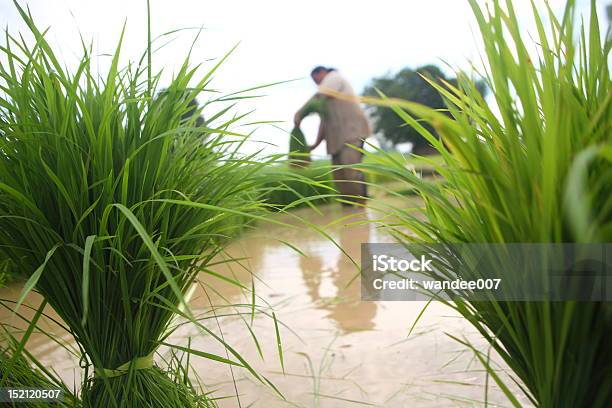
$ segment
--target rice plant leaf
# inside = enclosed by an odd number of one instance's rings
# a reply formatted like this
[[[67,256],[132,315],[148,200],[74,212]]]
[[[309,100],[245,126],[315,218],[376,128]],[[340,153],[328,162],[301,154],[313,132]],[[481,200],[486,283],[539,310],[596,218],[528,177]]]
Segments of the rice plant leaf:
[[[435,298],[435,297],[432,296],[423,307],[415,319],[408,332],[407,338],[408,337],[412,334],[412,333],[418,322],[423,315],[425,311],[426,311],[428,307]]]
[[[82,326],[86,324],[88,315],[89,307],[89,298],[90,276],[90,269],[91,253],[93,245],[96,239],[96,235],[91,235],[86,238],[84,250],[83,261],[83,275],[82,290],[83,312],[83,316],[81,322]]]
[[[56,251],[56,250],[62,245],[58,243],[51,248],[47,253],[43,262],[34,272],[24,284],[24,286],[16,304],[14,310],[17,311],[29,293],[33,290],[45,269],[48,262]]]
[[[28,199],[20,192],[8,185],[4,183],[0,182],[0,190],[3,190],[9,194],[14,197],[21,203],[36,214],[41,220],[45,218],[41,211],[39,210],[37,206]]]
[[[204,358],[215,361],[234,366],[243,367],[243,365],[239,363],[220,356],[198,350],[187,347],[161,342],[160,344],[171,348],[183,351],[187,353],[195,355]]]
[[[114,206],[120,210],[134,227],[145,244],[159,267],[175,295],[181,304],[185,307],[188,307],[184,303],[184,298],[164,259],[158,251],[150,236],[136,217],[128,208],[121,204],[114,204]]]
[[[272,314],[274,322],[276,338],[277,350],[278,350],[279,358],[283,374],[285,374],[285,370],[283,354],[282,344],[279,330],[278,323],[275,313],[273,312]]]
[[[230,278],[219,273],[213,271],[207,268],[196,268],[198,269],[209,275],[213,276],[219,279],[246,290],[248,288],[242,284],[242,283],[235,279]]]
[[[462,344],[472,350],[474,354],[483,365],[487,371],[488,375],[492,377],[496,383],[500,388],[504,394],[510,401],[515,408],[522,408],[522,406],[507,386],[501,379],[485,358],[481,355],[482,353],[478,350],[470,343],[448,333],[446,333],[449,337]]]

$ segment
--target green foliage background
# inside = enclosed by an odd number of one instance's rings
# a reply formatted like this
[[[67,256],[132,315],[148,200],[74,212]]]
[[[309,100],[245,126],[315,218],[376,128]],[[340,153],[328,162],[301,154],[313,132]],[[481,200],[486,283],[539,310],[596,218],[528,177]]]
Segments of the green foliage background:
[[[381,92],[386,96],[414,102],[436,109],[445,110],[446,106],[441,94],[426,80],[422,76],[429,78],[441,85],[445,81],[453,85],[457,84],[456,78],[448,78],[439,67],[432,65],[426,65],[415,69],[405,68],[395,74],[390,74],[372,79],[371,83],[364,90],[364,96],[379,96]],[[417,154],[431,153],[432,149],[427,149],[430,145],[427,141],[415,128],[406,125],[404,121],[390,109],[378,106],[372,106],[370,111],[374,124],[374,132],[382,134],[385,140],[394,145],[408,142],[413,143],[413,152]],[[486,89],[484,81],[476,82],[477,88],[481,94],[485,96]],[[433,128],[427,123],[422,124],[428,131],[434,132]]]

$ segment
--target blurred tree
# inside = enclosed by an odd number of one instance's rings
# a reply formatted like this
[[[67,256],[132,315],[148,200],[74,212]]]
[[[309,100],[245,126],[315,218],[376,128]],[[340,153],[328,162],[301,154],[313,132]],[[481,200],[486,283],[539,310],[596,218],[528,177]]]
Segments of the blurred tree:
[[[456,85],[456,80],[447,78],[441,70],[436,65],[427,65],[416,69],[405,68],[394,75],[387,75],[372,79],[371,83],[365,88],[364,95],[371,96],[378,96],[377,89],[387,96],[416,102],[437,109],[444,109],[445,105],[441,95],[420,76],[423,75],[439,82],[442,79]],[[413,153],[423,155],[434,153],[433,147],[414,129],[406,124],[393,110],[382,107],[372,107],[369,111],[374,123],[374,132],[393,145],[409,142],[413,144]],[[480,92],[484,95],[486,88],[483,82],[479,81],[476,85]],[[431,131],[429,124],[424,126]]]

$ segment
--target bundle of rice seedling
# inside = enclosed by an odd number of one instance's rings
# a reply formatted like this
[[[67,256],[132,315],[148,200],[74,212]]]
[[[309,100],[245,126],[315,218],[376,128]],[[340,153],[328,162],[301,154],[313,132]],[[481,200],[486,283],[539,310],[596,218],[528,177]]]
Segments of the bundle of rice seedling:
[[[289,154],[289,162],[290,166],[295,167],[303,167],[311,162],[310,150],[308,145],[304,134],[299,127],[294,127],[290,133]]]
[[[492,0],[485,13],[474,0],[470,0],[484,43],[487,65],[485,77],[493,95],[493,101],[485,101],[472,82],[463,74],[458,89],[449,84],[443,87],[431,82],[446,98],[452,118],[413,103],[391,100],[370,102],[388,104],[442,154],[443,163],[430,162],[443,179],[442,183],[433,183],[418,177],[390,157],[384,165],[363,165],[373,171],[382,171],[404,180],[419,191],[426,207],[418,214],[406,209],[396,211],[401,221],[395,233],[401,242],[433,243],[585,243],[612,242],[612,91],[609,68],[610,40],[602,44],[595,1],[591,1],[590,23],[579,28],[574,1],[568,1],[562,19],[557,19],[550,7],[545,19],[533,3],[533,13],[538,39],[529,42],[538,51],[534,54],[524,39],[511,1]],[[512,371],[514,381],[534,405],[540,407],[609,407],[612,402],[612,355],[609,351],[612,331],[612,306],[609,302],[543,301],[503,301],[492,296],[486,301],[473,301],[460,297],[450,304],[479,331]],[[475,349],[463,340],[473,351],[515,407],[521,405],[489,363],[488,352]],[[437,139],[416,120],[415,115],[431,123],[442,139]],[[468,280],[473,277],[459,269],[459,277]],[[453,264],[452,253],[444,261]]]
[[[207,271],[207,263],[222,250],[226,240],[260,212],[258,169],[265,165],[237,155],[237,144],[223,136],[240,137],[228,129],[235,117],[222,120],[226,107],[205,116],[217,119],[218,125],[197,126],[198,116],[193,114],[192,100],[206,87],[219,64],[202,76],[186,60],[162,94],[157,91],[161,73],[152,74],[151,41],[142,62],[119,69],[120,41],[104,78],[94,71],[91,52],[85,48],[82,60],[73,72],[62,65],[29,13],[14,3],[35,39],[34,45],[8,34],[2,53],[0,73],[0,260],[7,259],[28,278],[16,309],[31,289],[37,289],[51,306],[64,321],[82,352],[83,375],[82,400],[84,407],[191,407],[208,405],[184,382],[177,382],[167,369],[153,362],[159,346],[176,347],[167,341],[174,317],[190,320],[201,330],[221,341],[219,336],[191,317],[184,298],[199,271]],[[188,350],[202,357],[248,369],[257,379],[264,380],[226,343],[228,358],[200,351]],[[13,358],[5,364],[9,373],[19,362]],[[20,341],[20,349],[27,342],[29,330]]]
[[[289,165],[295,167],[302,167],[309,164],[311,161],[309,144],[308,146],[305,136],[299,126],[295,126],[290,133],[289,150]],[[326,98],[316,96],[311,98],[300,111],[301,117],[303,119],[312,114],[317,114],[322,118],[324,118],[326,111]]]

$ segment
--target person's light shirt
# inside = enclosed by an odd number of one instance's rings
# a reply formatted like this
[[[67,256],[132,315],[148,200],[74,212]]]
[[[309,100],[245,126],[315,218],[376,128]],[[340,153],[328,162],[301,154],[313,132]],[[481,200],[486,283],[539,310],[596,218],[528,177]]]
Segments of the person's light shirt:
[[[325,89],[330,90],[341,93],[347,95],[354,96],[355,94],[353,89],[349,82],[337,71],[334,70],[328,73],[323,79],[319,85],[318,89],[320,93],[325,94]]]

